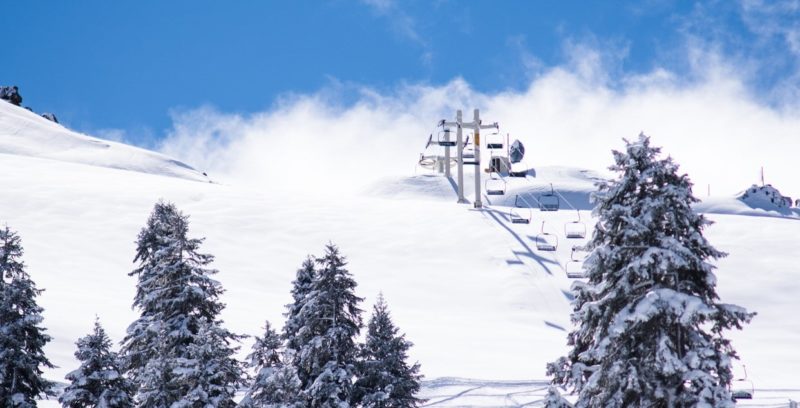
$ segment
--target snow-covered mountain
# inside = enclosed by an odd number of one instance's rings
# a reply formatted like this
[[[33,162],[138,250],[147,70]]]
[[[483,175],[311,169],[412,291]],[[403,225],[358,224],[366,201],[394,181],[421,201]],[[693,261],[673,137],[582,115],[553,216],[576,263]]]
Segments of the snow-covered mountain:
[[[184,163],[161,154],[124,144],[100,139],[74,132],[57,123],[43,118],[36,113],[0,100],[0,154],[9,154],[78,163],[181,178],[197,181],[208,181],[207,177],[201,172]]]
[[[359,285],[356,292],[365,298],[365,310],[382,290],[398,326],[413,341],[412,358],[418,359],[428,380],[424,393],[431,406],[518,406],[540,400],[544,394],[545,364],[566,353],[565,336],[570,327],[570,284],[564,270],[573,246],[586,240],[566,238],[565,226],[579,218],[591,232],[592,222],[587,200],[597,175],[581,169],[537,168],[535,177],[507,180],[506,195],[486,197],[489,207],[475,211],[470,204],[457,204],[452,184],[441,176],[399,175],[358,194],[330,196],[311,191],[277,195],[243,186],[208,183],[202,174],[164,155],[75,133],[17,107],[0,102],[0,182],[5,196],[0,202],[0,221],[19,231],[23,241],[27,269],[44,293],[38,300],[45,309],[45,325],[54,340],[45,349],[57,367],[46,374],[55,381],[76,367],[74,341],[89,332],[97,314],[114,340],[119,341],[136,314],[131,309],[135,280],[126,274],[133,269],[134,241],[157,199],[173,201],[191,217],[190,235],[207,238],[201,249],[216,256],[217,277],[226,289],[224,319],[229,328],[237,333],[259,334],[265,318],[280,326],[294,273],[308,253],[319,254],[329,240],[340,246]],[[759,397],[777,400],[800,399],[800,352],[800,320],[792,314],[800,308],[800,284],[796,256],[799,252],[800,221],[751,208],[732,198],[717,198],[709,217],[716,223],[706,231],[711,243],[730,255],[718,264],[718,287],[721,298],[759,313],[744,331],[730,333]],[[529,224],[511,224],[511,208],[518,194],[532,200],[551,190],[563,198],[560,212],[520,211],[519,215],[532,218]],[[543,228],[559,240],[556,252],[537,251]]]

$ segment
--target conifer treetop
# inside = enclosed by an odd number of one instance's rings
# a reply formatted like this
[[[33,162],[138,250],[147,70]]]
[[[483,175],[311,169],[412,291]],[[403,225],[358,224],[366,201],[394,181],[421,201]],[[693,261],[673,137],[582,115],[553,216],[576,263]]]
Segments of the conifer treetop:
[[[723,407],[732,405],[728,388],[732,378],[730,361],[737,356],[730,342],[721,335],[725,329],[739,328],[754,316],[741,307],[720,303],[712,261],[726,255],[712,247],[701,232],[710,223],[691,208],[698,200],[692,194],[692,185],[687,175],[678,173],[678,166],[671,158],[659,159],[660,149],[650,145],[650,139],[643,134],[634,142],[626,141],[626,152],[614,151],[615,164],[611,168],[620,176],[615,180],[599,183],[594,214],[598,219],[592,239],[586,247],[592,252],[585,262],[588,282],[574,282],[573,323],[578,327],[568,335],[569,355],[547,366],[548,372],[554,376],[554,383],[572,388],[580,397],[575,407],[602,406],[693,406],[697,404]]]
[[[36,299],[44,290],[38,289],[28,273],[21,258],[24,251],[18,234],[6,226],[0,232],[0,406],[7,407],[24,408],[35,407],[37,398],[44,395],[54,396],[53,389],[54,384],[43,377],[43,368],[55,368],[45,356],[43,348],[51,339],[42,326],[44,309],[36,303]]]
[[[313,407],[336,406],[350,402],[358,354],[356,339],[363,325],[361,316],[362,310],[357,306],[363,299],[355,295],[356,282],[346,267],[347,263],[335,245],[328,244],[322,257],[316,258],[314,268],[307,261],[298,273],[298,277],[313,276],[309,286],[300,285],[301,279],[295,280],[295,303],[289,306],[288,319],[284,331],[290,358],[290,364],[296,371],[300,384],[303,401]]]
[[[0,230],[0,285],[3,285],[6,280],[10,280],[14,277],[28,278],[22,258],[24,252],[19,235],[13,231],[7,225]]]
[[[265,321],[264,334],[262,337],[255,337],[255,341],[252,347],[252,351],[247,357],[247,361],[251,367],[273,367],[281,364],[280,352],[282,347],[282,340],[280,336],[272,327],[269,321]]]
[[[213,256],[198,252],[203,239],[188,238],[188,216],[183,215],[172,203],[158,202],[149,217],[146,225],[138,235],[135,261],[139,265],[129,274],[138,278],[133,306],[140,311],[140,316],[129,326],[122,348],[126,371],[138,387],[137,402],[141,408],[170,406],[174,404],[199,404],[204,401],[230,401],[229,391],[241,381],[231,374],[242,370],[233,355],[236,348],[231,345],[242,337],[225,330],[218,316],[225,306],[220,300],[223,289],[220,283],[209,276],[218,272],[207,267],[213,260]],[[199,375],[196,370],[205,370],[209,378]]]
[[[420,367],[418,363],[408,364],[408,351],[413,345],[392,321],[388,306],[381,292],[373,308],[373,312],[368,323],[365,342],[361,348],[358,374],[359,378],[355,384],[354,399],[363,406],[369,408],[412,408],[420,405],[426,401],[415,396],[420,391],[420,381],[423,375],[419,374]]]
[[[79,368],[69,373],[65,377],[70,383],[59,398],[59,402],[65,407],[72,408],[80,408],[93,406],[109,408],[133,408],[133,384],[122,375],[116,353],[111,350],[112,342],[96,317],[91,333],[81,338],[76,342],[77,348],[75,356],[81,363]]]

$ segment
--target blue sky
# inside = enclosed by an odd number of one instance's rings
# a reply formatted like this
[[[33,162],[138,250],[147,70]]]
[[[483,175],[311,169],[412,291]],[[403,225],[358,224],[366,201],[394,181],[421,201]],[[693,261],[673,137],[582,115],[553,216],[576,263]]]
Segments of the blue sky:
[[[144,146],[154,145],[173,126],[172,112],[210,105],[223,112],[245,113],[267,110],[288,94],[308,94],[335,87],[344,104],[352,97],[347,89],[365,87],[389,94],[407,84],[441,85],[460,77],[481,93],[524,90],[538,74],[575,59],[574,47],[586,47],[599,51],[610,87],[620,78],[661,68],[691,78],[691,57],[686,44],[713,51],[748,69],[747,85],[768,103],[780,100],[795,83],[799,48],[797,2],[761,3],[755,0],[698,2],[657,0],[641,1],[483,1],[351,0],[307,1],[144,1],[130,2],[84,1],[76,2],[5,2],[0,34],[4,38],[0,82],[19,86],[26,104],[41,112],[52,111],[68,126],[90,133],[122,138]]]

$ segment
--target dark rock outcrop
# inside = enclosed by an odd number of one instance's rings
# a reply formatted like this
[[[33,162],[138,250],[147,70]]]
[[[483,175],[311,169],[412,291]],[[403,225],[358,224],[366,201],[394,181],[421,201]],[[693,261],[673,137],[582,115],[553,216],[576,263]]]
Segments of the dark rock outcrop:
[[[0,86],[0,99],[4,100],[17,106],[20,106],[22,102],[22,98],[20,94],[17,86]]]
[[[56,116],[52,113],[47,112],[40,115],[42,116],[42,117],[56,123],[59,123]]]

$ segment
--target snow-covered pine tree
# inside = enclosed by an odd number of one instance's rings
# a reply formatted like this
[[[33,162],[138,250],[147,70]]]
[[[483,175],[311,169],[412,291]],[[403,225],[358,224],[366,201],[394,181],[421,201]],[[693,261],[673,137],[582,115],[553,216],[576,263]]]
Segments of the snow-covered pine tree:
[[[211,346],[208,339],[199,339],[205,347],[229,347],[240,338],[222,327],[222,322],[216,318],[225,306],[218,298],[223,292],[221,285],[210,277],[218,271],[205,267],[213,261],[213,255],[198,253],[202,239],[188,238],[188,216],[183,215],[172,203],[159,202],[155,206],[145,226],[139,234],[135,260],[139,265],[129,275],[138,277],[134,305],[141,313],[139,318],[130,325],[121,350],[127,370],[138,389],[136,397],[138,406],[142,408],[169,406],[190,394],[196,385],[183,380],[184,363],[199,351],[192,347],[198,340],[199,333],[203,328],[216,336]],[[224,388],[238,384],[226,371],[236,364],[231,353],[223,357],[227,353],[217,349],[215,356],[223,360],[216,368],[221,372],[207,372],[222,382],[217,384]]]
[[[291,291],[293,303],[286,305],[287,310],[286,315],[286,322],[283,328],[283,335],[288,350],[298,351],[301,347],[300,340],[297,336],[298,332],[306,324],[301,320],[300,313],[306,303],[308,295],[312,290],[313,284],[316,278],[315,261],[312,256],[308,256],[296,273],[296,278],[293,282],[293,286]]]
[[[53,384],[42,377],[42,368],[54,368],[43,352],[44,345],[51,340],[41,325],[43,308],[37,305],[36,299],[42,292],[31,279],[22,261],[23,250],[19,236],[7,226],[0,230],[0,406],[11,408],[28,408],[37,406],[35,400],[39,396],[56,395],[52,391]]]
[[[544,406],[548,408],[573,408],[573,405],[563,397],[555,386],[550,386],[545,400]]]
[[[358,406],[354,403],[351,403],[352,389],[352,383],[355,369],[349,369],[348,366],[334,359],[330,359],[321,367],[319,374],[314,381],[305,392],[307,397],[307,403],[309,407],[330,408],[345,408]]]
[[[208,407],[231,408],[235,407],[234,397],[238,387],[244,385],[242,364],[233,358],[233,354],[239,349],[230,345],[231,338],[229,333],[214,322],[201,320],[199,329],[193,342],[187,346],[185,356],[177,358],[173,375],[178,384],[189,391],[169,408],[181,408]]]
[[[306,297],[305,303],[298,313],[298,320],[304,324],[299,329],[295,337],[296,351],[293,363],[300,379],[307,406],[314,407],[335,407],[340,408],[350,406],[352,394],[352,383],[355,375],[358,349],[355,341],[363,324],[361,316],[362,311],[357,305],[363,300],[355,295],[354,291],[357,284],[346,268],[346,261],[334,244],[327,244],[324,256],[316,260],[318,268],[310,290]]]
[[[282,362],[286,357],[282,358],[282,338],[271,326],[269,322],[266,322],[264,337],[256,337],[251,354],[247,356],[250,367],[257,371],[253,381],[239,405],[244,408],[299,408],[303,406],[300,396],[301,385],[293,366]]]
[[[172,404],[180,399],[187,392],[182,392],[181,387],[175,379],[174,371],[177,367],[177,358],[158,357],[166,355],[166,342],[156,345],[158,352],[154,353],[153,358],[145,362],[145,366],[139,369],[139,382],[135,395],[135,403],[137,407],[168,407]],[[167,336],[166,331],[161,328],[157,332],[161,336]],[[133,387],[137,387],[136,383]]]
[[[373,313],[369,322],[365,343],[361,348],[358,375],[358,379],[354,387],[354,400],[364,407],[369,408],[409,408],[418,406],[425,401],[415,396],[419,392],[422,375],[418,373],[420,368],[418,363],[409,366],[407,362],[408,356],[408,349],[414,344],[405,339],[405,334],[399,334],[399,330],[393,323],[386,303],[381,293],[373,309]]]
[[[128,408],[133,407],[133,384],[123,376],[118,363],[117,353],[111,351],[111,341],[97,319],[92,332],[78,340],[75,356],[81,363],[79,368],[67,374],[66,378],[70,383],[59,398],[59,402],[66,408],[86,408],[93,407],[116,408]]]
[[[660,148],[651,147],[649,138],[642,134],[636,142],[626,142],[626,152],[614,151],[615,165],[609,168],[620,175],[616,180],[599,184],[599,191],[595,197],[595,214],[599,219],[588,247],[592,251],[585,264],[589,282],[574,284],[575,299],[572,319],[577,328],[568,335],[569,354],[548,365],[548,372],[553,375],[555,384],[572,388],[579,398],[575,407],[733,407],[728,386],[732,380],[731,360],[737,356],[729,340],[723,336],[723,331],[734,328],[738,329],[754,315],[740,307],[721,303],[715,288],[716,280],[710,261],[726,255],[711,246],[701,233],[710,222],[692,210],[692,204],[698,201],[692,194],[689,176],[678,174],[678,166],[671,158],[659,159]]]

